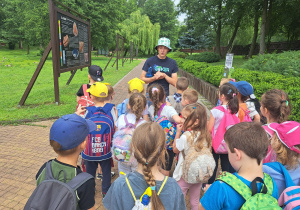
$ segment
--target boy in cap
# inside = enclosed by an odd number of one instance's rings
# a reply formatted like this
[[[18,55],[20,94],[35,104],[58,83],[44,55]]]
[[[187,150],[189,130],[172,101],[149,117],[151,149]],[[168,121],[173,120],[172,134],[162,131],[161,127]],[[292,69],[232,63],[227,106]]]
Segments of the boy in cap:
[[[86,90],[90,88],[90,86],[96,82],[102,82],[104,79],[102,75],[103,71],[102,71],[101,67],[100,67],[96,65],[93,65],[89,67],[89,72],[88,76],[89,80],[89,84],[83,84],[80,88],[77,93],[77,102],[79,101],[81,97],[85,95],[89,96],[90,95],[86,93]]]
[[[96,124],[89,120],[86,120],[76,114],[71,114],[63,116],[54,122],[50,130],[50,144],[53,149],[57,154],[57,157],[53,160],[51,160],[51,166],[53,177],[58,177],[58,180],[64,182],[64,173],[60,173],[62,170],[66,172],[66,182],[68,182],[77,175],[82,172],[79,166],[77,166],[78,157],[85,147],[88,134],[93,131],[97,128]],[[77,189],[78,201],[78,207],[81,209],[95,209],[95,198],[94,200],[95,192],[95,183],[94,179],[90,179]],[[45,172],[46,162],[40,169],[36,175],[37,185],[39,185],[45,178]]]
[[[170,40],[167,38],[163,37],[158,40],[158,45],[154,48],[157,50],[158,54],[155,56],[148,58],[145,63],[142,69],[141,77],[140,77],[144,82],[148,84],[148,87],[153,84],[156,83],[160,84],[164,88],[166,97],[167,96],[169,96],[169,84],[174,85],[172,86],[176,87],[178,67],[176,61],[172,59],[167,57],[167,53],[172,50],[171,49],[170,44]],[[148,74],[146,73],[149,72]]]
[[[252,120],[258,122],[260,122],[260,116],[258,112],[255,107],[255,104],[249,100],[251,99],[255,99],[255,95],[253,93],[253,88],[251,84],[245,81],[241,81],[237,82],[229,81],[229,83],[233,85],[237,88],[238,92],[237,97],[238,97],[240,109],[239,110],[239,116],[238,116],[241,122],[243,121],[245,115],[247,110],[249,110],[249,115]]]
[[[114,108],[114,104],[109,103],[111,98],[108,94],[108,87],[104,83],[96,82],[86,91],[90,93],[92,101],[94,102],[95,106],[86,107],[85,118],[91,120],[97,124],[97,129],[89,134],[86,147],[82,153],[82,157],[85,161],[86,165],[86,171],[90,174],[95,177],[96,171],[99,163],[100,164],[102,171],[103,176],[102,181],[102,192],[103,198],[111,185],[111,168],[112,164],[111,151],[112,138],[115,130],[115,123],[117,114]],[[78,110],[79,114],[82,110]]]

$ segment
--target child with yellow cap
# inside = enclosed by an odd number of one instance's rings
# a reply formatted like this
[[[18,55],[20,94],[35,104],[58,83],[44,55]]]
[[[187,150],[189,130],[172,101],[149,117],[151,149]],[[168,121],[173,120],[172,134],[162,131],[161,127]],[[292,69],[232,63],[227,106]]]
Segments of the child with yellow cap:
[[[130,97],[133,93],[140,93],[145,94],[145,90],[144,86],[145,82],[142,80],[136,77],[132,79],[128,82],[129,86],[128,89],[128,94],[129,92],[128,98],[125,99],[122,103],[117,105],[118,117],[121,115],[126,113],[127,111],[128,102]],[[148,109],[148,105],[147,105],[145,110],[142,115],[144,120],[149,121],[149,118],[148,113],[149,115]]]
[[[84,118],[92,121],[97,124],[97,129],[89,134],[86,147],[82,153],[82,157],[86,163],[86,172],[90,174],[95,177],[96,171],[99,163],[101,167],[103,175],[102,184],[102,193],[104,197],[109,188],[111,184],[111,172],[112,156],[111,151],[112,137],[115,131],[115,123],[117,114],[113,107],[114,107],[114,104],[109,103],[111,98],[109,94],[107,85],[100,82],[96,82],[86,91],[90,93],[92,101],[95,103],[95,106],[85,107],[82,108],[86,110]],[[80,113],[83,110],[79,110]]]

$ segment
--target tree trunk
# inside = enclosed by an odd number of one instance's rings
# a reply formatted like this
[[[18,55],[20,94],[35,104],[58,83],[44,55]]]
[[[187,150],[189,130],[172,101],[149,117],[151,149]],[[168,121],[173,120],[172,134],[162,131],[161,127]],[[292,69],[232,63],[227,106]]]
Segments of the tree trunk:
[[[30,52],[30,48],[28,44],[27,49],[27,54],[28,56]]]
[[[192,49],[190,47],[190,53],[192,56]]]
[[[220,55],[221,56],[222,56],[221,53],[220,43],[221,41],[221,17],[222,19],[221,13],[222,5],[222,1],[219,1],[218,8],[217,26],[216,33],[216,53]]]
[[[248,58],[252,58],[253,53],[256,45],[256,42],[258,34],[259,17],[259,14],[257,10],[256,10],[255,14],[254,23],[254,30],[253,37],[251,45],[248,56]]]
[[[266,26],[267,12],[268,4],[268,0],[264,0],[263,10],[262,17],[261,25],[260,38],[260,48],[259,52],[260,54],[264,54],[264,53],[266,49],[265,36],[266,38]]]
[[[241,22],[241,20],[243,16],[243,14],[241,13],[238,18],[236,23],[235,26],[232,36],[226,48],[226,52],[225,50],[226,53],[230,53],[232,48],[233,43],[235,39],[237,32]]]
[[[23,49],[23,45],[22,41],[23,40],[19,41],[19,49]]]
[[[272,36],[272,34],[270,34],[270,27],[271,23],[272,11],[273,0],[269,0],[268,10],[267,14],[266,25],[266,33],[267,39],[266,50],[268,51],[270,44]]]

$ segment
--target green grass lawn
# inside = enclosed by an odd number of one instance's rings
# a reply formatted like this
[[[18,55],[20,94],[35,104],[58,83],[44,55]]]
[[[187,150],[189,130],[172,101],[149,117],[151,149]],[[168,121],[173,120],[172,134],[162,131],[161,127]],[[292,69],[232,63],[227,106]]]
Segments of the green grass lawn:
[[[18,105],[33,75],[40,60],[41,56],[37,56],[38,50],[31,50],[28,56],[26,49],[22,50],[11,50],[0,48],[0,89],[2,94],[0,106],[0,124],[10,124],[23,122],[28,120],[31,121],[37,121],[42,119],[55,118],[74,112],[77,104],[76,99],[76,94],[81,85],[88,82],[88,68],[84,68],[81,72],[79,69],[71,81],[70,85],[66,85],[71,73],[69,72],[62,73],[59,78],[60,105],[55,104],[52,62],[51,51],[32,89],[25,102],[24,106],[18,108]],[[134,60],[131,64],[128,60],[122,68],[120,59],[119,66],[119,71],[116,71],[116,66],[112,67],[112,61],[103,74],[104,80],[112,85],[114,85],[122,78],[131,70],[141,62],[140,60]],[[104,69],[109,59],[108,57],[95,57],[95,53],[92,53],[92,65],[99,65]]]
[[[245,57],[240,55],[235,55],[237,56],[234,56],[233,60],[233,64],[232,62],[234,68],[241,68],[241,66],[248,60],[243,58]],[[225,59],[222,59],[218,62],[210,63],[208,64],[214,66],[219,65],[224,65],[225,67]]]

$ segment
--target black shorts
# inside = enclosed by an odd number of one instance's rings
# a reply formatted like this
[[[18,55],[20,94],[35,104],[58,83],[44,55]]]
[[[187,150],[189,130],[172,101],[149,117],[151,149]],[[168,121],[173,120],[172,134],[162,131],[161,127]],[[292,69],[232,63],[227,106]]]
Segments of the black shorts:
[[[174,154],[173,150],[168,150],[167,148],[165,158],[165,168],[164,166],[161,168],[167,171],[170,171],[172,167],[173,161],[175,156],[175,152]]]

